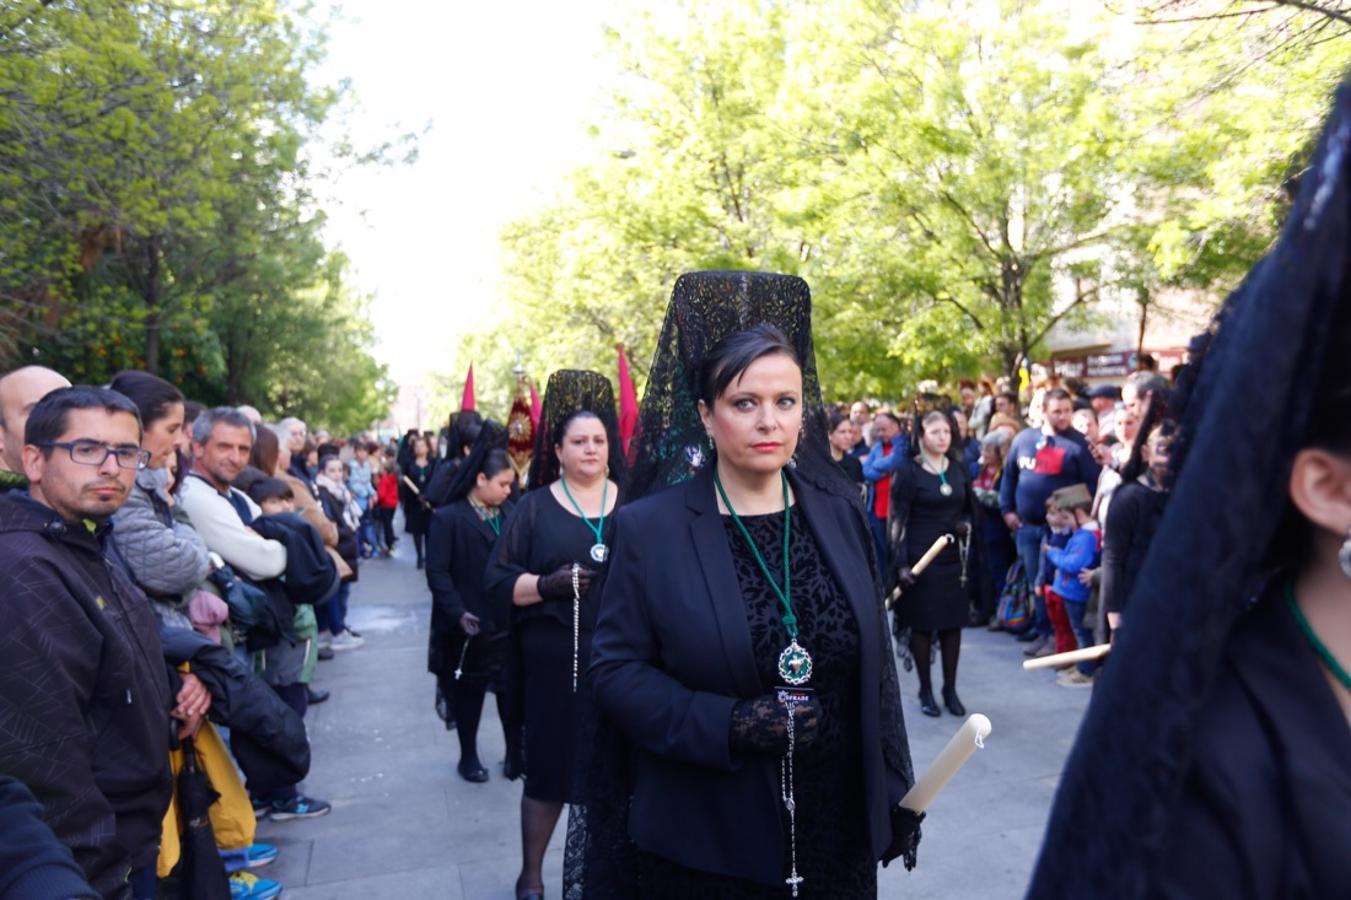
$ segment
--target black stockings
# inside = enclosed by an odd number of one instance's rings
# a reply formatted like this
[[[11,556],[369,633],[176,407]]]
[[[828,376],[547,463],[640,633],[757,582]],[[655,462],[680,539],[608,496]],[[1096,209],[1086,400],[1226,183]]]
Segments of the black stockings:
[[[944,690],[955,690],[961,639],[961,629],[948,629],[938,631],[942,662]],[[932,649],[931,632],[915,630],[911,634],[910,645],[920,683],[921,692],[932,693],[930,666]]]
[[[543,882],[542,867],[545,854],[563,807],[563,803],[538,800],[523,796],[521,804],[522,870],[517,881],[516,892],[518,897],[531,893],[542,892]]]
[[[416,556],[417,563],[420,565],[424,562],[424,551],[425,535],[416,533],[412,535]]]

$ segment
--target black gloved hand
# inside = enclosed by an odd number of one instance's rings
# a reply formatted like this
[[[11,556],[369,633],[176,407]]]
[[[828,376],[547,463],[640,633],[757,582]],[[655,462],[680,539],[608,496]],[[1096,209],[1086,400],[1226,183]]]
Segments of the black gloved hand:
[[[563,565],[553,572],[539,577],[537,584],[537,591],[544,600],[569,600],[573,599],[572,565]],[[595,571],[584,567],[579,567],[578,576],[578,586],[580,595],[585,595]]]
[[[922,813],[915,813],[898,805],[892,809],[890,814],[892,833],[891,843],[883,853],[881,861],[884,868],[892,861],[899,857],[904,857],[904,863],[907,870],[913,869],[916,862],[917,846],[921,837],[920,824],[926,816]]]
[[[788,709],[775,694],[767,694],[753,699],[738,701],[733,708],[731,724],[731,747],[736,750],[782,756],[788,750]],[[819,729],[820,707],[814,695],[805,700],[794,704],[794,736],[795,752],[809,749],[815,740]]]
[[[917,579],[913,574],[910,566],[903,566],[897,569],[896,578],[896,584],[901,590],[905,590],[911,587],[915,584]]]

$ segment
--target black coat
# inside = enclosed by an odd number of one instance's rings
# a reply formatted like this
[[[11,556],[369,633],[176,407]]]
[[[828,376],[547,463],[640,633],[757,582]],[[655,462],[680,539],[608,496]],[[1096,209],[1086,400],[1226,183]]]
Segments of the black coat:
[[[437,510],[432,517],[426,551],[426,576],[432,595],[432,631],[443,634],[462,634],[459,624],[462,613],[471,612],[479,618],[481,633],[488,636],[508,630],[512,610],[509,599],[500,595],[495,599],[486,588],[484,574],[497,534],[488,523],[480,518],[467,499],[461,499]],[[501,508],[499,522],[504,522],[512,506],[509,502]]]
[[[283,583],[285,591],[293,604],[320,604],[336,593],[339,582],[337,568],[326,550],[318,530],[296,512],[258,516],[250,526],[263,537],[283,543],[287,550],[287,564]]]
[[[744,757],[730,751],[729,732],[733,705],[761,693],[747,617],[709,469],[692,479],[620,510],[594,638],[590,675],[597,704],[638,747],[628,832],[638,847],[688,867],[769,884],[781,884],[786,838],[781,827],[777,761],[766,757]],[[904,742],[889,636],[868,553],[871,538],[857,509],[845,499],[821,492],[793,477],[797,500],[827,563],[854,612],[860,631],[862,769],[871,852],[879,859],[891,840],[889,813],[910,786],[910,776],[884,757],[883,740]],[[883,717],[884,691],[892,692],[887,705],[896,715]]]
[[[62,845],[43,820],[43,809],[23,784],[0,774],[0,900],[33,900],[37,898],[61,898],[65,900],[99,900],[99,896],[86,882],[82,870],[76,865],[69,849]]]
[[[1239,623],[1225,648],[1221,674],[1197,717],[1198,745],[1164,848],[1153,896],[1249,898],[1346,897],[1351,883],[1351,728],[1312,650],[1279,594],[1268,597]]]
[[[171,690],[150,601],[106,555],[110,524],[90,530],[82,523],[64,524],[56,513],[20,492],[0,496],[0,770],[25,782],[45,808],[45,819],[83,868],[92,886],[110,897],[123,895],[127,868],[155,860],[164,813],[172,793],[169,763]]]
[[[212,704],[208,716],[212,721],[229,728],[231,748],[253,792],[265,796],[302,780],[308,772],[310,764],[310,748],[303,721],[272,688],[222,646],[192,630],[163,628],[161,638],[165,659],[174,666],[186,662],[212,695]]]
[[[344,518],[344,504],[339,498],[321,485],[317,487],[319,501],[325,516],[335,523],[339,535],[336,549],[339,555],[353,572],[344,581],[353,582],[358,581],[359,563],[359,545],[355,530],[348,526]]]

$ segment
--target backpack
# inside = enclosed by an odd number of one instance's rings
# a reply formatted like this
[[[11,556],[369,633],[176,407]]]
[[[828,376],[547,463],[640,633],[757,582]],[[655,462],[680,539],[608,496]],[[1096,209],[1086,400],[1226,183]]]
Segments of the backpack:
[[[996,615],[999,623],[1005,630],[1015,633],[1022,633],[1033,625],[1034,609],[1031,587],[1021,560],[1016,560],[1009,568],[999,596]]]

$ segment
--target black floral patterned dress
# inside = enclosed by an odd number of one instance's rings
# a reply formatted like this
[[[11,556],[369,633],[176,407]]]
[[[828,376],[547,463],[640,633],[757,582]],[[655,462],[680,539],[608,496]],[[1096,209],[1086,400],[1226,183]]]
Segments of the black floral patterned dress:
[[[811,653],[813,664],[812,686],[821,709],[819,733],[813,747],[796,755],[797,851],[798,872],[803,878],[799,898],[875,898],[877,862],[871,856],[863,797],[859,668],[860,634],[853,611],[828,568],[802,514],[796,506],[791,510],[790,562],[793,606],[799,621],[799,643]],[[782,606],[730,515],[724,521],[746,610],[761,687],[766,694],[782,684],[777,672],[778,657],[789,641],[782,622]],[[743,900],[790,897],[788,886],[774,887],[689,869],[651,854],[639,853],[637,866],[642,898],[699,898],[703,900]],[[783,515],[741,517],[775,578],[782,580]],[[789,872],[789,817],[780,806],[785,849],[784,874]]]

